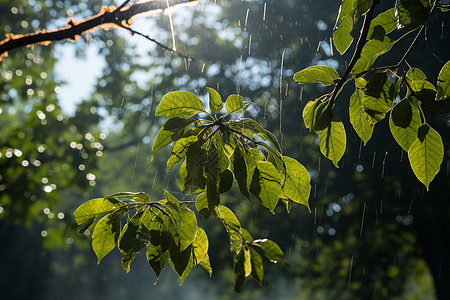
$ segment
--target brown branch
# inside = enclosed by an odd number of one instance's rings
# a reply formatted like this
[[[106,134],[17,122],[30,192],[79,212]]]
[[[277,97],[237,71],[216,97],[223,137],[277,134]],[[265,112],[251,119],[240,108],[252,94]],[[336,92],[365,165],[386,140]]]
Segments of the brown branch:
[[[5,39],[0,42],[0,61],[7,56],[9,51],[17,48],[39,44],[47,45],[54,41],[67,40],[75,40],[83,34],[99,27],[106,30],[110,28],[129,28],[132,22],[134,16],[145,13],[150,13],[167,8],[166,1],[160,1],[152,0],[135,4],[125,7],[129,0],[128,0],[118,7],[109,7],[103,6],[97,15],[81,21],[76,21],[69,19],[66,27],[52,31],[42,30],[29,34],[23,35],[7,34]],[[170,0],[172,5],[188,4],[197,2],[197,0]]]

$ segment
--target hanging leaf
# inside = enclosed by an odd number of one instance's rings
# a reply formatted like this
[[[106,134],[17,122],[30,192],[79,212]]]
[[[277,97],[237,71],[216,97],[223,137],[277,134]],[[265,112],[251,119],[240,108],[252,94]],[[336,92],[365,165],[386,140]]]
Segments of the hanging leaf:
[[[408,98],[406,98],[397,103],[393,108],[391,112],[390,117],[389,123],[391,132],[394,138],[401,147],[406,151],[408,151],[413,142],[417,139],[418,130],[421,125],[420,115],[418,109],[414,107],[412,107]]]
[[[411,166],[416,176],[426,187],[428,191],[430,183],[438,172],[444,156],[444,148],[442,140],[438,132],[425,123],[418,130],[418,135],[416,140],[411,145],[408,151],[408,155]]]
[[[92,247],[98,259],[98,265],[103,257],[107,255],[116,246],[120,233],[120,214],[116,213],[112,213],[105,216],[97,223],[93,232],[92,239]]]
[[[328,66],[311,66],[294,74],[294,80],[300,84],[309,83],[321,83],[326,86],[334,83],[334,80],[340,79],[339,75],[336,70],[332,67]]]
[[[337,115],[333,114],[331,121],[327,127],[317,132],[320,139],[319,145],[321,153],[326,157],[332,161],[338,169],[338,163],[341,158],[345,152],[346,146],[346,136],[345,129],[343,124]]]
[[[364,95],[362,99],[362,103],[365,109],[384,114],[388,112],[392,107],[393,102],[397,96],[398,92],[396,87],[388,77],[386,73],[382,72],[383,73],[375,73],[369,80],[366,85],[365,89],[363,89]]]
[[[283,190],[284,194],[290,199],[295,202],[305,205],[310,212],[310,208],[308,203],[310,192],[311,187],[310,182],[310,177],[305,167],[296,160],[287,156],[283,156],[283,160],[285,164],[286,170],[286,179],[284,183]]]
[[[349,114],[351,123],[356,132],[363,142],[365,146],[370,139],[373,133],[374,128],[374,124],[370,120],[371,117],[368,115],[362,104],[362,99],[364,94],[361,89],[357,88],[350,98]]]
[[[190,146],[196,142],[198,140],[196,136],[188,136],[188,137],[177,140],[174,144],[172,148],[171,155],[168,160],[167,163],[166,171],[168,171],[176,164],[185,157],[187,152],[188,152]]]
[[[183,91],[178,91],[176,92],[171,92],[167,94],[163,97],[156,110],[155,114],[163,116],[170,118],[181,116],[192,116],[200,112],[205,112],[203,105],[200,99],[195,95],[189,92]]]
[[[153,160],[154,156],[157,151],[175,141],[182,137],[189,125],[196,121],[196,119],[183,117],[174,117],[176,118],[169,119],[163,126],[160,130],[154,142],[152,149],[152,154],[151,159]]]
[[[264,253],[265,256],[273,263],[281,263],[285,265],[287,268],[288,264],[284,256],[284,254],[280,247],[274,242],[270,240],[266,239],[258,239],[253,241],[252,245],[256,246],[262,249]]]
[[[252,180],[250,188],[250,192],[257,197],[259,201],[273,213],[276,206],[279,200],[282,188],[281,188],[279,172],[277,170],[270,162],[262,161],[257,161]]]
[[[424,24],[429,18],[431,9],[429,0],[397,0],[395,6],[398,25],[397,27],[398,29],[409,30],[413,29],[420,25]]]
[[[242,238],[240,232],[241,227],[240,223],[237,218],[231,210],[227,207],[219,204],[216,209],[218,217],[220,218],[226,230],[229,235],[231,247],[232,247],[232,251],[238,252],[242,246]]]
[[[436,99],[437,101],[441,101],[446,99],[450,97],[450,61],[448,61],[442,68],[439,74],[437,82],[437,92]]]
[[[257,251],[252,248],[250,248],[251,262],[251,275],[259,285],[262,285],[262,283],[264,272],[263,261],[261,257],[258,253]]]

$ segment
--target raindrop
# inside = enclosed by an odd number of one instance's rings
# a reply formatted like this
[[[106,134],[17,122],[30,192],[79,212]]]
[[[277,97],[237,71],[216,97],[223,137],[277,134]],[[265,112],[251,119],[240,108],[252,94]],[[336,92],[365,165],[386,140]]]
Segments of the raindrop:
[[[412,197],[410,204],[408,212],[408,214],[410,214],[412,209],[413,202],[413,198]]]
[[[351,260],[349,271],[348,283],[348,287],[349,285],[350,287],[351,277],[353,262],[353,257],[352,255]]]
[[[263,14],[263,21],[267,20],[266,19],[266,8],[267,4],[266,6],[267,3],[264,3]]]
[[[384,174],[385,168],[386,160],[388,153],[386,150],[385,154],[382,164],[382,171],[381,176],[382,180],[384,178]]]
[[[361,157],[362,147],[363,143],[362,139],[360,139],[360,143],[358,155],[358,159],[362,158]]]
[[[246,15],[244,25],[244,31],[248,30],[247,29],[247,27],[249,12],[249,7],[246,12]]]
[[[364,202],[363,207],[362,219],[360,229],[360,239],[362,236],[363,229],[364,223],[365,214],[366,208],[366,202]]]
[[[376,152],[374,152],[373,157],[372,165],[372,169],[373,169],[375,164]]]
[[[168,11],[168,13],[170,26],[171,30],[173,46],[173,50],[176,51],[175,35],[174,32],[172,17],[170,11],[170,9]],[[169,2],[169,0],[166,1],[167,5],[167,9],[168,8],[170,8]]]
[[[136,147],[136,153],[134,165],[132,173],[131,179],[134,179],[135,172],[137,164],[138,155],[139,149],[139,143]]]
[[[249,56],[251,53],[251,47],[252,35],[250,35],[249,37],[248,50],[249,48],[248,53]]]
[[[41,231],[41,236],[44,237],[46,237],[48,234],[48,232],[44,230]]]
[[[156,170],[152,184],[152,190],[154,188],[156,180],[158,174],[158,170]]]

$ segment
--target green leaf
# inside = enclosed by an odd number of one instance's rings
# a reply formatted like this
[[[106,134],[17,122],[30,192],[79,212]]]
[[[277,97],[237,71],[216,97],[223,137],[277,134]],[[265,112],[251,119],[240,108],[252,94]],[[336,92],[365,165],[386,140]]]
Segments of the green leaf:
[[[274,242],[270,240],[266,239],[258,239],[253,241],[252,245],[256,246],[262,249],[264,253],[265,256],[273,263],[281,263],[285,265],[285,266],[289,266],[284,256],[284,254],[280,247]]]
[[[249,130],[253,133],[257,135],[261,138],[265,140],[270,142],[279,152],[281,152],[281,148],[278,141],[274,135],[269,131],[264,129],[259,123],[252,119],[248,118],[244,118],[242,119],[237,121],[233,121],[233,120],[228,123],[230,127],[238,131]]]
[[[240,111],[244,106],[243,97],[238,95],[230,95],[226,100],[225,107],[226,105],[227,114],[231,114],[231,113]]]
[[[363,89],[364,95],[362,99],[362,103],[365,109],[373,111],[377,113],[386,114],[392,107],[393,102],[398,94],[397,88],[388,77],[386,73],[382,72],[383,73],[375,73],[369,80],[366,85],[365,89]]]
[[[329,126],[330,123],[333,116],[333,112],[329,101],[325,101],[323,102],[319,102],[315,108],[314,113],[312,128],[316,132],[325,128]]]
[[[406,76],[411,82],[425,80],[428,78],[426,76],[420,69],[416,68],[412,68],[407,72]]]
[[[242,238],[245,242],[249,243],[253,242],[253,239],[251,235],[246,229],[242,228],[240,229],[240,233],[242,237]]]
[[[245,247],[240,250],[244,252],[244,276],[246,277],[250,276],[250,275],[252,271],[251,257],[250,250],[248,247]]]
[[[130,271],[131,264],[133,261],[137,253],[137,252],[132,251],[124,255],[124,256],[121,261],[122,265],[124,269],[127,273]]]
[[[157,151],[175,141],[182,137],[189,125],[196,121],[196,119],[189,118],[183,117],[177,117],[167,120],[167,121],[160,130],[154,142],[152,149],[152,154],[151,158],[152,160]]]
[[[256,167],[254,171],[250,188],[250,192],[266,207],[273,213],[276,206],[279,200],[280,195],[282,190],[280,182],[280,176],[278,171],[271,162],[261,161],[256,161]]]
[[[217,91],[213,89],[208,87],[209,97],[209,106],[213,114],[218,114],[221,110],[223,107],[223,105],[222,100],[220,95]]]
[[[411,166],[416,176],[426,187],[428,191],[430,183],[438,172],[444,156],[444,148],[442,140],[438,132],[425,123],[418,130],[418,137],[411,145],[408,151],[408,155]]]
[[[305,106],[303,110],[302,115],[304,121],[305,127],[311,130],[313,126],[314,116],[315,109],[318,103],[319,104],[320,103],[320,99],[317,99],[313,101],[309,101]]]
[[[188,137],[177,140],[174,144],[171,151],[171,155],[168,160],[167,163],[166,171],[168,172],[172,167],[185,157],[191,145],[198,141],[197,137],[195,136],[188,136]]]
[[[219,193],[224,193],[230,190],[232,186],[234,179],[233,174],[229,169],[225,169],[220,175],[220,178]]]
[[[332,161],[338,169],[338,163],[341,158],[345,152],[346,146],[346,136],[345,129],[343,124],[337,115],[333,114],[333,116],[329,126],[317,132],[320,139],[319,144],[321,153],[326,157]]]
[[[188,150],[186,154],[185,167],[186,176],[181,176],[181,168],[180,171],[180,188],[184,191],[191,193],[195,193],[201,191],[205,188],[206,180],[204,176],[204,165],[207,155],[206,151],[201,148],[201,144],[198,140],[190,145]]]
[[[175,244],[178,248],[178,252],[182,252],[192,243],[195,238],[197,227],[197,221],[194,212],[183,205],[172,195],[169,192],[165,191],[167,202],[165,206],[170,215],[171,225],[173,226],[169,226],[169,230],[173,236],[173,240]]]
[[[247,166],[244,158],[245,154],[241,148],[242,147],[236,147],[233,156],[233,166],[234,176],[238,184],[239,189],[241,193],[242,194],[250,200],[250,196],[248,191],[247,182]]]
[[[173,243],[172,243],[169,249],[169,255],[170,253],[169,260],[170,264],[179,276],[181,278],[183,277],[183,273],[187,272],[188,273],[190,272],[191,268],[189,265],[191,259],[193,247],[190,245],[186,248],[180,252],[178,246]]]
[[[370,139],[373,133],[374,128],[374,124],[370,120],[369,116],[365,110],[362,104],[362,99],[364,94],[361,90],[357,88],[353,94],[350,99],[350,103],[349,110],[350,121],[352,125],[358,135],[364,143],[365,146]]]
[[[123,204],[114,199],[97,198],[85,202],[76,209],[74,213],[75,221],[79,226],[102,214],[107,213],[116,209],[120,207]]]
[[[207,253],[209,245],[207,236],[205,232],[201,227],[197,227],[197,231],[195,240],[193,242],[192,246],[190,247],[192,252],[191,253],[188,264],[183,272],[180,277],[181,281],[180,285],[182,285],[192,269],[206,258],[207,260],[207,265],[204,266],[209,266],[209,270],[207,269],[208,272],[211,268],[209,262],[209,257],[207,257]]]
[[[237,218],[231,210],[227,207],[219,204],[216,209],[218,217],[220,218],[226,230],[229,235],[232,251],[238,252],[242,246],[242,238],[240,233],[241,227],[240,223]]]
[[[450,61],[448,61],[442,68],[439,74],[437,82],[437,92],[436,99],[437,101],[441,101],[445,99],[450,97]]]
[[[146,243],[138,239],[138,233],[140,226],[140,222],[141,222],[140,218],[142,217],[143,211],[140,211],[135,214],[127,223],[124,227],[119,237],[118,243],[118,247],[121,253],[124,255],[128,254],[132,252],[139,252],[142,248],[146,246]]]
[[[424,24],[430,16],[431,9],[429,0],[397,0],[395,5],[398,25],[397,28],[400,29],[409,30],[415,28],[420,25]]]
[[[256,281],[260,286],[262,283],[264,271],[263,265],[263,261],[261,257],[258,253],[257,251],[252,248],[250,248],[251,260],[251,275]]]
[[[391,32],[396,29],[397,25],[397,19],[395,15],[395,10],[396,9],[392,8],[382,13],[378,14],[378,16],[371,21],[367,37],[370,39],[376,39],[383,40],[385,35]]]
[[[412,107],[408,98],[406,98],[397,103],[393,108],[391,112],[390,117],[389,123],[391,132],[394,138],[401,147],[406,151],[408,151],[413,142],[417,139],[418,130],[421,125],[420,115],[418,109],[414,107]]]
[[[147,218],[145,217],[151,214],[144,214],[141,220],[141,225],[145,225],[150,232],[151,240],[150,238],[150,243],[147,244],[147,252],[146,254],[149,264],[155,273],[158,279],[161,272],[165,267],[169,256],[169,251],[170,243],[172,239],[171,234],[167,231],[163,230],[164,225],[163,222],[162,212],[158,210],[155,214],[153,218]]]
[[[393,41],[389,38],[385,36],[381,39],[373,39],[367,42],[364,46],[361,53],[360,58],[356,62],[351,72],[353,74],[357,74],[366,70],[370,68],[377,58],[390,50],[395,43],[395,41]]]
[[[97,223],[93,232],[92,239],[92,247],[98,259],[98,265],[103,257],[107,255],[116,246],[120,233],[120,214],[116,213],[112,213],[105,216]]]
[[[243,284],[245,280],[245,260],[244,251],[241,250],[236,256],[235,254],[234,263],[234,288],[235,292],[240,293],[242,289]]]
[[[217,149],[216,144],[212,142],[208,150],[207,151],[207,155],[205,164],[206,180],[206,190],[209,210],[212,212],[219,203],[220,199],[219,192],[219,178],[220,174],[219,163],[219,157]]]
[[[300,84],[309,83],[321,83],[326,86],[334,83],[334,80],[340,79],[338,72],[332,67],[328,66],[311,66],[304,69],[294,74],[294,80]]]
[[[286,170],[286,179],[283,187],[283,191],[286,196],[293,201],[304,205],[310,210],[308,202],[311,187],[310,182],[310,177],[308,172],[305,167],[296,160],[287,156],[283,156],[283,160],[285,164]]]
[[[354,24],[353,16],[349,14],[344,16],[338,21],[338,27],[334,30],[333,35],[333,41],[336,48],[342,56],[348,49],[353,41],[353,30]]]
[[[196,95],[189,92],[183,91],[179,91],[166,94],[162,99],[157,108],[155,114],[163,116],[170,118],[181,116],[192,116],[200,112],[205,112],[201,101]]]
[[[202,215],[205,220],[207,220],[211,215],[210,208],[209,210],[208,200],[206,192],[202,192],[197,196],[196,203],[196,208],[198,212]]]
[[[152,242],[147,245],[147,254],[146,252],[147,259],[151,267],[155,273],[157,277],[157,281],[158,279],[160,274],[163,269],[165,269],[166,264],[169,257],[169,251],[163,251],[161,244],[153,244],[153,242]]]

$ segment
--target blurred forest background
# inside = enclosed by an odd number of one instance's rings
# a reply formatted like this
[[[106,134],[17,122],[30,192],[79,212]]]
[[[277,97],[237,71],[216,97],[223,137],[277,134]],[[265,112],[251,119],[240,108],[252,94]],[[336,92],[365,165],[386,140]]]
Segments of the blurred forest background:
[[[441,170],[427,192],[411,171],[406,155],[393,139],[385,119],[376,128],[372,140],[364,147],[354,131],[348,126],[348,148],[338,170],[319,153],[316,136],[304,127],[301,115],[304,104],[322,94],[324,87],[317,85],[299,86],[292,78],[293,73],[312,64],[331,65],[343,73],[351,54],[340,56],[331,49],[330,39],[341,1],[283,0],[201,1],[197,5],[176,7],[165,13],[137,18],[133,28],[196,59],[191,61],[175,56],[147,40],[120,30],[90,32],[73,43],[67,41],[11,51],[0,64],[0,249],[0,288],[3,299],[155,299],[161,297],[172,299],[370,299],[449,299],[450,265],[450,176],[450,122],[447,115],[435,115],[431,123],[443,138],[446,152]],[[171,91],[188,90],[206,99],[207,87],[214,87],[225,97],[235,92],[257,104],[248,114],[277,135],[285,153],[303,163],[312,176],[311,213],[303,206],[294,206],[289,215],[280,206],[275,216],[259,205],[243,200],[238,192],[227,194],[225,201],[234,207],[243,226],[257,236],[267,237],[280,244],[291,266],[288,270],[279,265],[267,264],[263,287],[248,281],[242,294],[233,293],[232,260],[226,234],[218,220],[210,220],[201,226],[209,233],[212,279],[198,267],[180,288],[174,270],[165,269],[157,284],[143,254],[138,256],[128,275],[122,270],[117,249],[107,256],[99,267],[90,245],[90,231],[78,236],[71,213],[85,200],[123,191],[146,191],[155,200],[162,198],[164,188],[180,196],[176,170],[166,173],[164,163],[170,153],[165,149],[150,162],[151,146],[164,119],[153,116],[155,108],[164,94]],[[118,0],[0,0],[0,38],[11,32],[17,34],[65,26],[69,17],[79,20],[96,14],[102,5],[121,5]],[[429,22],[425,40],[421,38],[407,61],[426,72],[430,81],[435,82],[440,68],[449,59],[450,25],[443,13],[437,10]],[[349,126],[347,109],[351,91],[344,90],[338,98],[336,111]],[[397,62],[410,38],[396,52],[388,54],[384,62]],[[84,67],[81,72],[72,70],[73,65],[64,65],[68,56]],[[78,82],[86,82],[86,78],[93,78],[80,88],[69,88]],[[377,11],[392,5],[391,1],[382,1]]]

